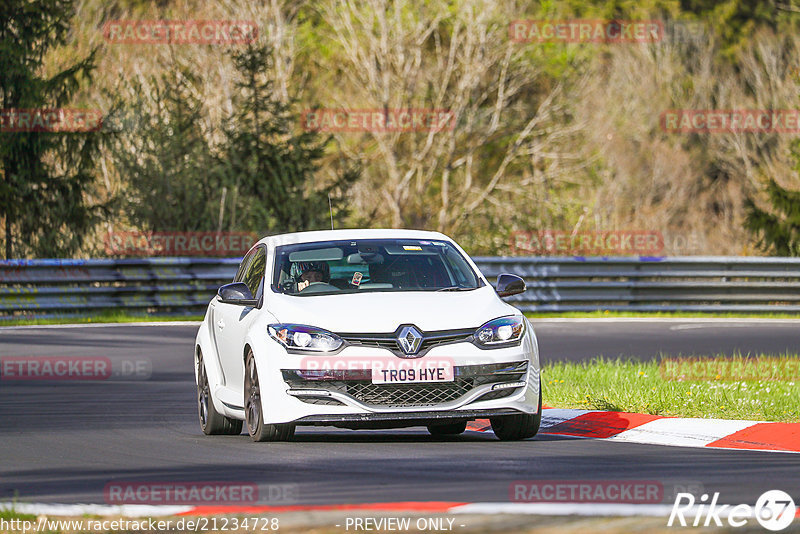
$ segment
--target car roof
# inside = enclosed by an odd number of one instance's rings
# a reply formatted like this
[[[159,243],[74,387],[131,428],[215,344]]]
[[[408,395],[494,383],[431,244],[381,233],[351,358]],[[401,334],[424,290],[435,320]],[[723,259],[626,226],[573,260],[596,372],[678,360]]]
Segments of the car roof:
[[[291,244],[338,240],[375,239],[433,239],[453,241],[443,233],[428,231],[400,229],[342,229],[338,230],[312,231],[291,233],[268,236],[260,240],[258,244],[264,244],[271,248],[277,246]]]

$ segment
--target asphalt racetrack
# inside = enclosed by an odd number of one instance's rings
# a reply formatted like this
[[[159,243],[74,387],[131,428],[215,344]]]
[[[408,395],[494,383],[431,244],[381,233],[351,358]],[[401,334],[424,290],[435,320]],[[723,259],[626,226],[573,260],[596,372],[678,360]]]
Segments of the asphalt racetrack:
[[[286,443],[252,443],[246,433],[232,437],[205,437],[197,422],[191,348],[198,325],[140,326],[122,325],[0,329],[0,357],[92,356],[109,358],[115,365],[123,361],[146,362],[127,379],[53,382],[0,380],[0,501],[105,504],[104,488],[110,483],[125,481],[231,481],[257,484],[266,504],[271,488],[289,488],[288,501],[274,504],[322,504],[404,501],[509,502],[509,488],[515,480],[628,480],[659,481],[665,489],[664,502],[670,502],[670,488],[701,487],[707,492],[720,492],[720,503],[752,503],[766,490],[779,488],[793,495],[800,494],[800,457],[791,454],[671,447],[541,435],[524,442],[500,442],[490,433],[469,432],[454,438],[432,438],[424,428],[377,431],[354,431],[331,428],[299,427],[295,441]],[[543,362],[561,359],[582,360],[601,354],[653,358],[660,352],[671,355],[762,352],[772,354],[799,350],[798,321],[748,321],[732,319],[720,322],[690,320],[534,321],[540,341]]]

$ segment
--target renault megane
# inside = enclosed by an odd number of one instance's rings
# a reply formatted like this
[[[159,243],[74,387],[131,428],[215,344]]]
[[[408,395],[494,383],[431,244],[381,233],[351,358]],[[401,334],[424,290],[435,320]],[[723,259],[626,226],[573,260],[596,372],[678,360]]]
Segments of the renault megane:
[[[542,402],[537,338],[526,316],[500,298],[526,291],[522,278],[502,273],[493,288],[466,253],[454,241],[441,233],[406,230],[335,230],[277,235],[261,239],[244,257],[232,283],[223,285],[210,303],[196,338],[195,361],[200,425],[205,434],[240,434],[244,425],[254,441],[289,440],[298,425],[329,425],[351,429],[425,426],[432,435],[454,435],[465,431],[467,421],[488,417],[495,435],[503,441],[533,437],[539,429]]]

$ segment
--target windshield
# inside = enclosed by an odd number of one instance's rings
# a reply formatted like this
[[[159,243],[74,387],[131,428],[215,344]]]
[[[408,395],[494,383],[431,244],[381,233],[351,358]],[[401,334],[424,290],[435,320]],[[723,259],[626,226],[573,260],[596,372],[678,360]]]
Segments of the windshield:
[[[449,291],[472,290],[484,285],[465,259],[453,245],[445,241],[404,239],[330,241],[281,246],[276,248],[276,263],[274,271],[273,291],[297,296],[350,293],[372,291],[390,292],[409,291]]]

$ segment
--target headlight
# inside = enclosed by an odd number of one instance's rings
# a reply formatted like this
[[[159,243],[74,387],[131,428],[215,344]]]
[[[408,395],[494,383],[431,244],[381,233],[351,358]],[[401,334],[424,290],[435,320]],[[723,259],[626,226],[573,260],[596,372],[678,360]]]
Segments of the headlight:
[[[342,339],[333,333],[317,328],[305,325],[289,324],[273,324],[268,326],[268,331],[271,337],[288,349],[301,351],[316,352],[332,352],[338,350],[344,343]]]
[[[495,348],[514,345],[519,343],[525,331],[525,322],[523,317],[519,316],[511,316],[495,319],[488,322],[479,328],[475,334],[475,341],[478,346],[484,348]]]

